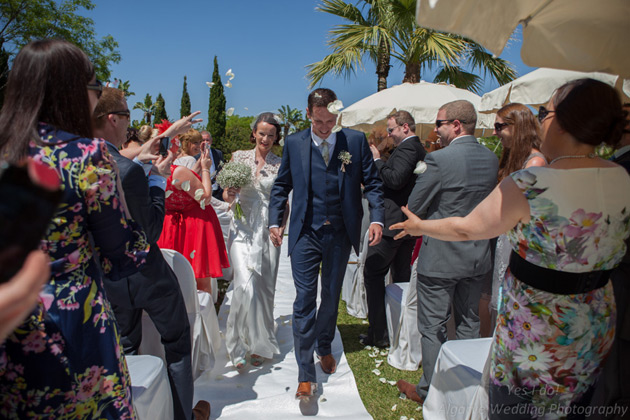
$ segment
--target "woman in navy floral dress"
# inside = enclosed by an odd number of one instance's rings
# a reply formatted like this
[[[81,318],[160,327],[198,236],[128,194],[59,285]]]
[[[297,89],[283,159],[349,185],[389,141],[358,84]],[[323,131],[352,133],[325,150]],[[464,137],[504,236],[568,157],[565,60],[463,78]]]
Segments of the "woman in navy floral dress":
[[[112,310],[103,288],[101,273],[115,280],[134,272],[143,261],[148,247],[144,233],[128,216],[122,195],[117,188],[117,171],[103,141],[91,138],[91,115],[100,95],[100,85],[95,79],[93,66],[81,50],[65,41],[45,40],[29,43],[16,57],[8,82],[5,101],[0,118],[0,157],[10,161],[18,161],[28,156],[56,170],[61,178],[63,199],[42,242],[42,249],[49,254],[51,265],[51,278],[40,293],[40,301],[31,315],[0,346],[0,418],[109,419],[134,419],[129,376]]]

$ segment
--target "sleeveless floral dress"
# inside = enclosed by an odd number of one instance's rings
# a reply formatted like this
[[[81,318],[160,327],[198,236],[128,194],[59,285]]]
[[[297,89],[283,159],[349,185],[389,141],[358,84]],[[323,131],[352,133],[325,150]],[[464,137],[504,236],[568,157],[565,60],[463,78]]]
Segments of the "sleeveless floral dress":
[[[582,294],[562,295],[546,292],[532,287],[514,277],[508,268],[503,285],[503,293],[491,355],[491,381],[498,386],[506,386],[511,394],[521,394],[535,417],[553,418],[564,417],[575,403],[586,393],[596,380],[613,340],[615,332],[615,306],[612,286],[610,282],[604,287]],[[586,168],[561,170],[544,167],[533,167],[510,175],[529,202],[531,217],[529,223],[520,223],[507,235],[513,250],[530,263],[546,268],[575,273],[612,269],[621,261],[626,251],[625,239],[630,235],[630,178],[623,168]]]

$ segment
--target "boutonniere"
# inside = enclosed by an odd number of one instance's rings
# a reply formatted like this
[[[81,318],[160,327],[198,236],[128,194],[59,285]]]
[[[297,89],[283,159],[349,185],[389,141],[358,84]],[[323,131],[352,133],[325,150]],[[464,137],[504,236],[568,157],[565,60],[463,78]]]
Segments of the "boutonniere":
[[[423,173],[426,171],[427,167],[426,163],[423,161],[418,161],[414,170],[414,174],[418,175]]]
[[[345,173],[345,165],[348,165],[353,162],[351,160],[352,156],[349,152],[344,150],[339,153],[338,158],[342,163],[341,167],[341,171]]]

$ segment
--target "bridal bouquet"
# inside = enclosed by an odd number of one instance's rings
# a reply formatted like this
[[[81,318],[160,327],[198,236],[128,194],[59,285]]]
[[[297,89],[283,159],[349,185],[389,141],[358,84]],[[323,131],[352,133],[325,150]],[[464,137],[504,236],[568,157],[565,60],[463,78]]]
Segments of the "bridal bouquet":
[[[244,164],[236,162],[229,162],[223,166],[221,170],[217,175],[216,180],[222,189],[230,188],[241,188],[249,184],[251,181],[252,172],[250,167]],[[235,218],[239,220],[243,220],[243,213],[238,194],[237,194],[233,204],[233,213]]]

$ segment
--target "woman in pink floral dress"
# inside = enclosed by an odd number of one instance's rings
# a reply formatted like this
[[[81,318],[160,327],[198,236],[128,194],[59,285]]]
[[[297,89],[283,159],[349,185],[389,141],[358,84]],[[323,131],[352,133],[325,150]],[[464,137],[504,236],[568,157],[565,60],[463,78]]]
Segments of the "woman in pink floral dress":
[[[551,159],[548,166],[524,169],[509,176],[467,217],[436,220],[421,220],[405,209],[410,219],[391,228],[404,228],[406,233],[416,235],[423,234],[445,240],[461,240],[491,238],[507,231],[513,251],[503,285],[504,293],[491,352],[490,401],[489,418],[570,418],[586,413],[595,382],[614,338],[616,310],[608,274],[622,259],[626,250],[625,240],[630,234],[630,177],[622,167],[595,156],[595,147],[604,142],[614,146],[620,139],[624,122],[620,99],[614,89],[604,83],[590,79],[581,79],[566,84],[558,89],[546,107],[541,107],[538,115],[542,130],[542,152]]]
[[[132,274],[144,260],[148,246],[145,235],[129,217],[117,187],[117,172],[103,140],[91,138],[91,115],[103,87],[95,79],[93,65],[82,51],[68,42],[56,40],[43,40],[30,43],[16,56],[8,82],[5,100],[0,119],[0,153],[5,160],[16,161],[29,157],[56,170],[61,179],[62,201],[41,244],[51,261],[51,277],[40,293],[40,301],[34,311],[0,346],[0,418],[22,419],[31,418],[64,419],[135,419],[131,396],[131,388],[126,363],[121,351],[116,322],[102,283],[102,273],[114,280]]]

